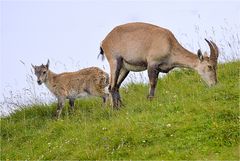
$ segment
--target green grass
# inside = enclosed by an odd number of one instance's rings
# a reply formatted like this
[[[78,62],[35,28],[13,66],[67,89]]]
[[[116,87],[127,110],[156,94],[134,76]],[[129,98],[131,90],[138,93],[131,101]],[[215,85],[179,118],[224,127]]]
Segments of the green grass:
[[[64,110],[59,121],[52,120],[52,110],[56,109],[56,104],[49,106],[40,105],[20,110],[8,117],[1,118],[1,160],[21,160],[25,159],[38,160],[51,160],[56,159],[67,160],[80,159],[85,160],[106,159],[161,160],[159,159],[170,160],[202,160],[206,159],[211,160],[240,160],[239,147],[239,138],[240,134],[239,125],[240,120],[239,103],[239,73],[240,61],[228,63],[219,65],[218,75],[219,83],[215,86],[211,88],[207,88],[199,77],[195,72],[188,70],[173,71],[158,82],[156,97],[153,101],[148,101],[146,97],[148,90],[147,84],[130,84],[121,89],[121,93],[125,106],[119,111],[101,107],[101,99],[96,98],[83,100],[78,100],[75,114],[69,115],[66,107]]]

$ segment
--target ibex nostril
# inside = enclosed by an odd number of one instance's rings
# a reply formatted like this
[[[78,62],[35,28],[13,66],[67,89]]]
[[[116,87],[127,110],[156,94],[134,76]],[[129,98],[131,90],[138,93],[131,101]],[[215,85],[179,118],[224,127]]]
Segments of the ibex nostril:
[[[40,86],[42,83],[39,79],[37,82]]]

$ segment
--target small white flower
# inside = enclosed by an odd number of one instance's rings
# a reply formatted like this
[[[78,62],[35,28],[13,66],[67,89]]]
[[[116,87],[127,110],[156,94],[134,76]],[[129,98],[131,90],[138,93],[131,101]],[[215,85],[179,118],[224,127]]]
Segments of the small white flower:
[[[168,124],[165,126],[170,127],[171,127],[171,124]]]
[[[102,129],[103,131],[107,130],[107,128],[103,127]]]

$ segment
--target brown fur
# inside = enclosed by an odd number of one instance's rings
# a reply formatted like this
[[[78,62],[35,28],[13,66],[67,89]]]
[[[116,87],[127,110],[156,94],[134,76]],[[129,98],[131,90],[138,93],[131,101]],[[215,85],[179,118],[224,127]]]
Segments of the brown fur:
[[[59,118],[66,99],[70,100],[71,109],[73,109],[74,105],[74,101],[76,98],[83,97],[91,95],[92,96],[97,96],[102,97],[104,104],[108,95],[108,94],[105,88],[108,86],[109,82],[108,74],[96,67],[92,67],[83,69],[75,72],[68,72],[57,74],[54,73],[48,69],[49,63],[48,61],[47,65],[35,66],[33,66],[35,73],[38,78],[38,82],[40,86],[40,84],[44,83],[51,92],[57,97],[58,101],[58,107],[56,113],[56,117]]]
[[[110,66],[110,86],[109,90],[111,94],[114,107],[119,107],[121,104],[120,96],[118,90],[122,82],[130,71],[142,71],[147,69],[150,82],[149,94],[148,98],[152,98],[155,92],[155,88],[157,83],[158,73],[161,72],[167,73],[172,69],[176,67],[183,67],[195,69],[202,77],[209,86],[216,84],[217,80],[216,75],[216,70],[210,70],[215,69],[217,65],[218,51],[216,44],[211,41],[206,40],[211,50],[210,61],[206,61],[210,58],[204,59],[199,49],[198,56],[194,54],[181,46],[171,31],[151,24],[143,23],[129,23],[115,27],[106,37],[102,42],[101,47],[102,54],[106,56]]]

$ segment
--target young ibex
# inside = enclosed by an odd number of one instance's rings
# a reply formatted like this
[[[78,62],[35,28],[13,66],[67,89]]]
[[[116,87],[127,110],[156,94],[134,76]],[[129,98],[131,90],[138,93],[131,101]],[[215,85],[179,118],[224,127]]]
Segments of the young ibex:
[[[57,109],[55,115],[58,119],[59,118],[66,99],[69,99],[69,103],[72,111],[74,108],[74,102],[76,98],[82,97],[90,95],[95,96],[99,96],[103,99],[103,103],[105,104],[108,94],[109,75],[97,67],[92,67],[83,69],[75,72],[69,72],[58,74],[56,74],[49,70],[49,59],[46,65],[36,66],[32,65],[33,69],[34,67],[35,74],[37,77],[37,82],[40,86],[43,82],[49,90],[56,96],[58,100],[58,104]]]
[[[215,85],[217,82],[216,69],[217,71],[218,48],[214,42],[206,40],[210,48],[210,57],[204,55],[203,57],[201,50],[199,49],[196,55],[181,46],[171,31],[151,24],[143,23],[129,23],[115,27],[106,37],[102,42],[100,49],[102,56],[106,56],[110,66],[110,80],[109,93],[110,91],[113,106],[117,108],[121,106],[121,101],[119,93],[119,89],[122,82],[126,78],[130,71],[139,71],[148,70],[148,76],[150,81],[150,85],[148,98],[151,99],[154,95],[159,72],[168,73],[172,68],[179,67],[190,68],[197,71],[205,82],[210,86]]]

